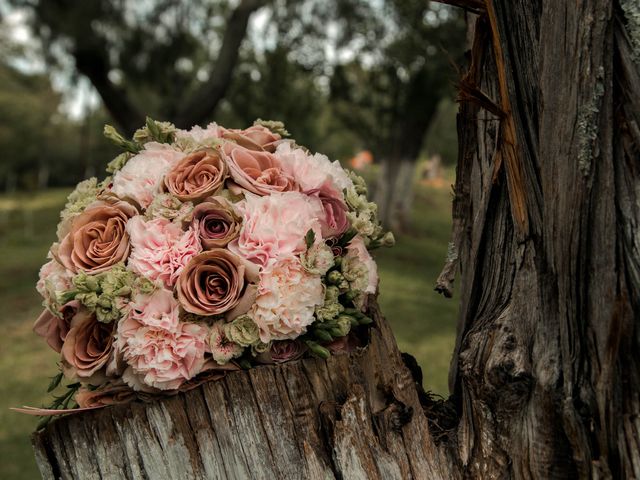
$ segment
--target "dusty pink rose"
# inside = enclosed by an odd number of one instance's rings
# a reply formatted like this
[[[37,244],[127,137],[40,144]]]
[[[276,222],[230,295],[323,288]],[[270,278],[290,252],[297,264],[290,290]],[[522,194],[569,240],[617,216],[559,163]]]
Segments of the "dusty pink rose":
[[[61,242],[55,255],[62,265],[70,271],[75,273],[82,271],[93,274],[105,271],[120,262],[126,260],[130,250],[129,237],[125,228],[128,220],[137,213],[136,209],[128,203],[121,201],[110,203],[99,201],[88,207],[84,212],[73,219],[69,232]]]
[[[226,158],[232,178],[241,188],[258,195],[269,195],[275,192],[280,192],[298,190],[297,185],[291,176],[283,170],[280,160],[271,153],[264,151],[254,151],[227,141],[222,149]]]
[[[132,250],[128,263],[128,268],[153,281],[160,281],[169,289],[176,283],[180,273],[189,260],[201,251],[201,246],[196,232],[190,227],[185,233],[180,226],[165,218],[158,218],[146,221],[140,215],[130,219],[127,225],[127,230],[131,239]]]
[[[168,145],[154,142],[145,143],[144,149],[126,163],[124,167],[114,175],[111,190],[120,198],[131,200],[143,208],[147,208],[153,200],[154,196],[162,192],[163,183],[162,181],[166,173],[180,160],[185,156],[184,152],[177,151]]]
[[[325,218],[321,221],[322,229],[322,234],[324,238],[339,237],[347,231],[350,225],[347,215],[348,208],[341,195],[335,195],[330,191],[316,189],[305,192],[309,195],[318,197],[321,201],[325,214]]]
[[[325,213],[321,202],[318,198],[295,192],[286,192],[263,197],[258,197],[247,194],[245,203],[242,207],[244,219],[243,227],[237,240],[229,244],[228,248],[256,264],[264,265],[271,259],[283,255],[298,254],[306,250],[305,236],[309,230],[314,230],[317,242],[322,240],[321,220],[325,219]]]
[[[198,234],[203,247],[206,249],[225,247],[230,241],[236,238],[239,234],[242,223],[242,219],[236,212],[233,206],[229,201],[222,197],[212,197],[207,199],[202,203],[196,206],[192,213],[193,222],[192,225],[194,229]]]
[[[128,403],[136,399],[136,394],[130,387],[120,380],[117,380],[100,386],[98,389],[92,390],[82,386],[75,395],[75,400],[80,408],[89,408],[102,406],[117,405]]]
[[[298,340],[284,340],[280,341],[273,341],[269,351],[259,354],[256,358],[257,361],[261,363],[283,363],[301,358],[308,349],[304,343]]]
[[[272,260],[261,270],[256,301],[249,313],[260,329],[260,338],[264,342],[275,340],[293,339],[306,332],[306,328],[314,321],[314,312],[316,306],[323,304],[324,300],[324,292],[320,275],[311,275],[306,272],[298,258],[291,255],[276,260]]]
[[[247,280],[246,276],[247,270],[243,261],[229,250],[217,248],[202,253],[192,258],[180,275],[176,286],[178,299],[181,305],[186,311],[200,315],[215,315],[224,313],[232,309],[239,304],[246,291]]]
[[[66,376],[70,378],[76,378],[90,383],[94,379],[101,376],[112,356],[114,336],[115,322],[107,323],[99,322],[94,315],[87,311],[81,309],[73,318],[70,325],[70,329],[67,334],[61,351],[62,357],[61,364]]]
[[[185,382],[201,372],[205,364],[206,339],[209,330],[205,327],[194,323],[179,322],[173,329],[169,329],[148,325],[130,315],[119,322],[118,329],[117,342],[119,350],[122,354],[125,362],[129,365],[122,378],[133,388],[137,390],[145,390],[144,386],[165,390],[177,389]],[[137,382],[142,382],[142,386]]]
[[[277,149],[274,155],[280,160],[283,169],[293,177],[304,193],[313,190],[320,190],[337,198],[341,197],[344,190],[353,188],[353,182],[338,161],[331,162],[326,156],[317,153],[312,155],[300,148],[292,148],[291,142],[282,142]]]
[[[278,143],[281,139],[280,135],[261,125],[254,125],[244,130],[230,129],[225,130],[222,134],[223,139],[232,140],[237,144],[247,149],[256,151],[263,150],[270,152],[274,152]]]
[[[227,175],[227,168],[218,151],[210,149],[196,151],[188,155],[176,164],[167,174],[165,178],[165,184],[169,192],[182,201],[190,201],[199,200],[213,194],[222,188],[223,183]]]
[[[129,304],[129,317],[145,325],[169,330],[173,330],[177,328],[179,319],[179,303],[175,300],[172,292],[163,288],[155,290],[152,294],[137,294]]]
[[[45,309],[35,322],[33,329],[36,334],[44,338],[49,346],[58,353],[60,353],[65,339],[70,329],[70,325],[73,318],[77,313],[80,306],[78,301],[73,300],[61,307],[55,316],[50,310]]]

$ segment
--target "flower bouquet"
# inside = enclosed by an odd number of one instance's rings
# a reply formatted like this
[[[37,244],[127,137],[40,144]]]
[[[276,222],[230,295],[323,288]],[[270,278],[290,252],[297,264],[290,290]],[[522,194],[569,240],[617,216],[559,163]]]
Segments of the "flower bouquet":
[[[104,134],[124,150],[106,168],[110,175],[101,182],[94,178],[81,182],[67,200],[57,232],[58,241],[53,244],[37,285],[45,308],[33,327],[60,356],[60,372],[49,385],[52,392],[66,376],[74,383],[46,409],[25,409],[33,414],[53,414],[175,393],[224,375],[225,371],[296,359],[308,354],[323,357],[353,348],[372,320],[366,315],[367,296],[376,292],[379,275],[369,250],[394,243],[392,234],[383,232],[362,179],[320,154],[313,154],[290,139],[281,122],[258,121],[245,130],[227,129],[213,123],[206,128],[177,129],[170,123],[149,120],[129,141],[107,125]]]

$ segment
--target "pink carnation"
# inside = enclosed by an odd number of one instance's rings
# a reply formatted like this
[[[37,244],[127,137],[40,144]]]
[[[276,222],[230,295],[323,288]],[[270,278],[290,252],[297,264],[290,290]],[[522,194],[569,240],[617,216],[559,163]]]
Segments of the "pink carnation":
[[[179,139],[189,139],[201,144],[206,143],[210,143],[210,141],[221,137],[223,129],[214,122],[210,124],[204,129],[197,125],[187,131],[178,129],[175,136]]]
[[[182,152],[178,151],[165,144],[150,142],[145,144],[144,149],[128,161],[123,168],[114,175],[112,190],[119,198],[132,200],[143,208],[147,208],[151,203],[156,195],[162,192],[164,176],[170,169],[174,165],[186,155]]]
[[[365,285],[362,290],[366,293],[370,294],[374,294],[377,289],[379,278],[376,263],[367,249],[361,236],[358,235],[353,238],[348,245],[346,258],[347,260],[352,259],[365,267],[367,272]]]
[[[353,188],[353,183],[338,161],[331,162],[326,156],[318,153],[311,155],[300,148],[292,148],[291,142],[284,142],[277,147],[275,155],[283,165],[283,170],[289,173],[300,186],[301,190],[305,192],[313,190],[318,190],[337,198],[343,198],[342,192],[346,189]]]
[[[129,304],[130,311],[129,316],[133,319],[147,326],[161,328],[168,330],[174,330],[178,325],[179,306],[171,291],[164,289],[159,289],[150,294],[137,294]]]
[[[271,259],[292,254],[299,254],[306,249],[305,236],[310,229],[315,232],[316,241],[322,241],[322,233],[321,222],[325,217],[322,203],[318,198],[295,192],[286,192],[262,197],[246,194],[246,200],[243,207],[244,223],[238,239],[229,244],[229,249],[249,260],[260,265],[265,265]]]
[[[39,274],[39,279],[36,286],[37,291],[44,299],[45,306],[55,310],[56,299],[56,295],[61,292],[71,289],[72,285],[72,281],[73,274],[67,270],[59,263],[52,259],[41,267]]]
[[[271,340],[293,339],[306,332],[306,328],[314,321],[315,307],[321,305],[324,301],[324,292],[320,275],[311,275],[305,271],[299,259],[293,256],[289,256],[275,260],[271,260],[261,271],[256,301],[249,313],[260,329],[260,338],[265,343]]]
[[[124,360],[129,366],[123,377],[132,388],[141,389],[140,380],[144,385],[163,390],[175,389],[202,371],[205,364],[206,343],[208,332],[206,327],[193,323],[179,322],[177,318],[178,305],[169,292],[160,290],[144,300],[138,299],[137,304],[142,310],[132,309],[129,315],[119,322],[117,334],[117,347]]]
[[[142,216],[136,216],[129,220],[126,227],[130,237],[130,241],[133,248],[127,264],[131,270],[153,281],[161,281],[168,289],[174,285],[181,271],[190,259],[202,251],[197,232],[191,227],[185,233],[181,227],[165,218],[157,218],[146,222]]]

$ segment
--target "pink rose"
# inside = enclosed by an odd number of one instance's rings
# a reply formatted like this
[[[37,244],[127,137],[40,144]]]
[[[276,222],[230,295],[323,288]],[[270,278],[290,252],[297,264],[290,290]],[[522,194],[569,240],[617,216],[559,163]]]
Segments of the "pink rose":
[[[244,130],[228,129],[223,132],[222,137],[228,140],[233,140],[239,145],[247,149],[256,151],[263,150],[270,152],[275,151],[277,144],[281,139],[280,135],[272,132],[267,128],[261,125],[254,125]]]
[[[145,143],[143,150],[127,162],[124,167],[114,175],[111,189],[120,198],[132,200],[145,210],[153,200],[154,196],[162,192],[164,176],[175,164],[185,156],[184,152],[177,151],[168,145],[154,142]]]
[[[272,260],[261,270],[257,296],[255,303],[249,312],[249,316],[253,319],[260,329],[260,338],[264,343],[273,340],[293,339],[306,332],[306,328],[314,321],[315,307],[324,303],[324,292],[320,275],[311,275],[306,272],[299,259],[293,256],[289,256],[276,260]]]
[[[169,330],[173,330],[177,328],[179,320],[179,303],[175,300],[172,291],[164,289],[158,289],[150,294],[137,294],[129,304],[129,317],[144,325]]]
[[[206,327],[194,323],[180,322],[170,330],[156,326],[146,325],[143,321],[135,319],[130,315],[119,322],[118,328],[117,343],[124,360],[129,366],[122,377],[128,385],[137,390],[146,390],[145,386],[163,390],[171,390],[179,388],[183,383],[200,373],[205,365],[206,342],[208,331]],[[172,306],[163,314],[171,315]]]
[[[217,151],[208,149],[197,151],[188,155],[177,163],[167,174],[164,181],[169,192],[182,201],[200,200],[220,190],[227,175],[227,168]]]
[[[81,379],[89,383],[103,377],[107,364],[112,359],[115,322],[107,323],[99,322],[94,315],[81,308],[70,323],[70,327],[61,350],[62,358],[61,362],[63,370],[67,377]]]
[[[127,231],[131,239],[132,250],[128,263],[128,268],[153,281],[161,281],[165,287],[170,288],[175,284],[184,266],[196,255],[201,251],[201,246],[196,232],[190,227],[185,233],[180,226],[165,218],[158,218],[146,221],[142,216],[136,216],[127,222]]]
[[[313,190],[321,190],[337,198],[341,198],[343,190],[353,188],[353,183],[348,174],[342,167],[338,161],[331,162],[326,156],[319,154],[312,155],[300,148],[293,148],[290,142],[284,142],[277,146],[275,155],[280,161],[284,170],[291,175],[304,193]]]
[[[318,197],[321,201],[325,212],[325,216],[322,222],[322,234],[324,238],[339,237],[347,231],[350,225],[347,215],[348,208],[341,196],[343,195],[336,196],[332,193],[318,189],[305,192],[309,195]]]
[[[176,285],[178,299],[181,305],[186,311],[199,315],[217,315],[230,311],[240,303],[244,295],[248,293],[246,288],[248,283],[247,268],[241,259],[228,250],[217,248],[202,253],[192,258],[181,274]]]
[[[57,315],[52,314],[48,309],[45,309],[36,321],[33,328],[34,332],[45,339],[48,345],[57,352],[60,353],[65,339],[70,329],[71,321],[78,311],[80,305],[78,301],[72,300],[60,308]]]
[[[306,250],[305,236],[310,229],[315,232],[316,241],[322,241],[321,221],[326,217],[321,201],[317,198],[308,196],[297,192],[286,192],[263,197],[258,197],[248,194],[242,207],[244,222],[239,238],[229,244],[229,249],[249,260],[260,265],[265,265],[270,259],[291,254],[298,254]]]
[[[232,178],[241,188],[258,195],[269,195],[275,192],[292,191],[298,189],[297,185],[289,174],[283,170],[280,161],[271,153],[264,151],[253,151],[227,141],[222,147]]]
[[[99,201],[88,207],[83,213],[73,219],[69,232],[60,243],[57,252],[53,252],[60,263],[70,271],[75,273],[82,271],[93,274],[100,273],[125,260],[129,253],[129,236],[125,230],[126,222],[138,211],[131,205],[120,200],[113,203]]]
[[[242,223],[242,219],[236,212],[233,206],[229,201],[222,197],[212,197],[207,199],[202,203],[196,206],[192,213],[193,222],[192,225],[194,230],[198,232],[201,243],[205,249],[218,248],[224,247],[232,240],[236,238],[239,234]]]

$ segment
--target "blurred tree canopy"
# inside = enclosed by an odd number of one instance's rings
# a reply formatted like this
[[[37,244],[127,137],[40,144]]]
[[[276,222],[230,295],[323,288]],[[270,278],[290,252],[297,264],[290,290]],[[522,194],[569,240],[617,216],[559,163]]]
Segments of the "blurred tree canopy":
[[[443,52],[441,44],[463,44],[461,22],[450,9],[418,0],[152,0],[141,2],[126,0],[0,0],[11,8],[25,12],[34,42],[39,42],[39,50],[50,77],[54,75],[69,93],[81,78],[88,78],[104,105],[85,118],[74,122],[59,112],[61,99],[44,74],[32,76],[31,83],[18,81],[30,94],[6,90],[6,97],[31,95],[47,97],[49,102],[39,102],[29,113],[47,120],[38,135],[57,128],[56,139],[68,134],[76,139],[67,143],[67,163],[73,162],[81,177],[103,162],[104,145],[96,138],[79,145],[79,137],[98,130],[97,123],[107,113],[128,134],[141,125],[146,114],[185,127],[214,120],[235,127],[247,126],[257,117],[282,120],[299,142],[334,157],[347,158],[361,149],[371,149],[378,158],[388,163],[410,158],[413,163],[421,151],[428,126],[442,97],[451,94],[449,57],[457,60],[459,52]],[[13,75],[29,75],[7,64]],[[38,158],[29,155],[32,169]],[[16,154],[8,151],[5,158],[14,159]],[[46,146],[45,138],[33,143]],[[449,39],[459,34],[458,43]]]

